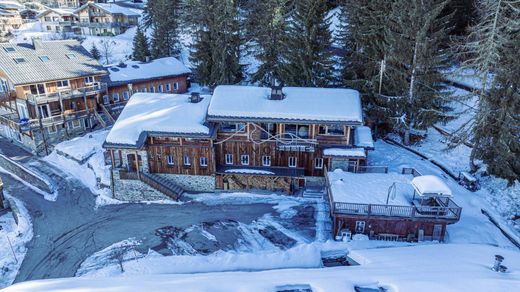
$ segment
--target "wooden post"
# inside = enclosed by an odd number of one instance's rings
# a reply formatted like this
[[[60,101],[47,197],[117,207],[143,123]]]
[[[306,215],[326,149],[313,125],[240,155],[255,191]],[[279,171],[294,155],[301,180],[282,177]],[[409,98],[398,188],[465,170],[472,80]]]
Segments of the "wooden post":
[[[115,167],[114,151],[112,148],[110,151],[111,157],[112,169],[116,168]]]
[[[136,150],[135,155],[136,167],[137,177],[140,181],[140,169],[138,157],[138,153]]]
[[[346,126],[346,131],[347,145],[351,145],[350,140],[351,132],[351,128],[350,126]]]

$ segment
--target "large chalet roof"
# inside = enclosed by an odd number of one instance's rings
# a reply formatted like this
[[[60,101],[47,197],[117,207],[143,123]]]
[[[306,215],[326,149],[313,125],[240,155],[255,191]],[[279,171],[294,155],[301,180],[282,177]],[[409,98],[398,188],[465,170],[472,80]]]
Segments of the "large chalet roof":
[[[206,112],[212,96],[200,96],[204,99],[197,103],[190,103],[190,95],[180,94],[140,93],[135,93],[130,99],[108,135],[105,142],[105,147],[117,147],[140,148],[149,135],[159,136],[164,135],[168,136],[197,137],[211,137],[212,127],[206,123]]]
[[[359,92],[350,89],[328,88],[306,88],[286,87],[282,89],[284,97],[282,100],[270,100],[271,88],[248,86],[218,86],[215,90],[208,112],[208,119],[212,121],[288,121],[306,123],[335,123],[361,125],[363,121],[363,117]]]
[[[75,10],[76,14],[77,13],[82,10],[89,6],[93,6],[98,8],[108,13],[113,15],[118,14],[128,16],[141,16],[140,12],[135,9],[125,7],[118,5],[114,3],[101,3],[87,2],[87,3],[80,7]]]
[[[116,65],[108,67],[109,76],[111,85],[126,84],[129,82],[136,82],[158,78],[178,76],[191,73],[191,70],[185,66],[182,62],[173,57],[165,57],[148,62],[132,61],[127,61],[123,64]]]
[[[44,16],[50,14],[48,13],[54,12],[60,15],[74,15],[74,9],[68,8],[47,8],[47,9],[43,11],[36,15],[36,18],[40,18]]]
[[[23,43],[14,44],[6,43],[0,44],[0,68],[14,85],[20,85],[57,80],[68,79],[101,74],[106,74],[106,72],[97,60],[93,59],[88,52],[83,48],[79,42],[75,40],[53,41],[46,41],[34,40],[33,44]]]

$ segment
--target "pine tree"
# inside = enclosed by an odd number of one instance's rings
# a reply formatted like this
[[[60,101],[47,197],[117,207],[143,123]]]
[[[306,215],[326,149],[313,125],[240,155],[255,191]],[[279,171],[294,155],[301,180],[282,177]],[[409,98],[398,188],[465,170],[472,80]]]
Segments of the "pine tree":
[[[90,53],[95,60],[99,60],[101,59],[101,55],[99,50],[98,49],[94,43],[91,48]]]
[[[143,19],[145,28],[152,28],[151,47],[151,54],[154,59],[158,58],[172,56],[178,57],[180,54],[180,41],[179,34],[182,16],[181,11],[181,0],[149,0],[144,10],[144,15]]]
[[[287,41],[283,44],[285,52],[284,60],[285,64],[282,74],[282,82],[288,85],[299,86],[322,87],[329,85],[333,78],[333,67],[331,47],[332,43],[330,28],[330,20],[327,16],[328,10],[327,1],[323,0],[301,0],[295,2],[288,21],[288,34]]]
[[[463,45],[464,56],[469,56],[463,64],[464,68],[476,71],[476,75],[480,77],[481,89],[477,92],[479,99],[477,113],[474,120],[466,124],[457,132],[459,141],[471,141],[473,146],[470,158],[470,165],[474,171],[477,169],[473,159],[482,159],[486,164],[489,173],[506,179],[511,183],[516,179],[520,178],[520,87],[520,67],[518,63],[520,56],[520,2],[507,0],[479,0],[478,5],[480,16],[479,21],[472,27],[468,42]]]
[[[497,92],[501,84],[490,80],[491,73],[496,71],[505,66],[510,66],[504,60],[512,60],[505,58],[505,52],[512,52],[506,48],[511,43],[511,34],[520,28],[519,14],[520,6],[519,1],[509,0],[477,0],[477,6],[479,13],[479,20],[470,30],[469,36],[462,46],[463,68],[469,70],[474,70],[476,76],[480,78],[481,88],[477,93],[479,97],[478,111],[474,118],[466,123],[454,133],[454,145],[469,141],[476,145],[485,144],[489,145],[490,135],[487,130],[491,119],[497,114],[494,106],[496,102],[491,94]],[[478,157],[489,157],[488,153],[494,153],[490,148],[482,147],[473,147],[470,157],[470,166],[472,171],[476,171],[477,167],[473,161]],[[496,126],[503,125],[499,123],[492,123]],[[493,131],[503,131],[503,129],[497,129]]]
[[[260,63],[256,71],[252,76],[252,81],[267,86],[273,85],[276,81],[280,81],[282,73],[283,55],[285,48],[282,44],[285,42],[287,26],[285,16],[287,12],[285,6],[287,1],[283,0],[267,0],[263,1],[253,1],[250,3],[249,12],[246,25],[247,35],[247,39],[252,43],[253,55]]]
[[[450,118],[446,113],[446,105],[449,101],[448,96],[444,92],[443,77],[440,70],[447,67],[448,63],[447,53],[442,48],[442,44],[446,41],[449,30],[446,26],[451,15],[440,16],[448,1],[445,0],[397,0],[393,5],[388,17],[389,21],[385,34],[385,50],[388,79],[386,83],[387,104],[390,124],[398,131],[403,133],[403,142],[409,145],[411,132],[415,130],[423,130],[440,121],[445,121]]]
[[[204,85],[215,86],[221,84],[234,84],[240,81],[242,77],[242,66],[240,63],[240,52],[243,39],[241,35],[241,31],[238,12],[237,5],[235,0],[188,0],[188,20],[194,27],[192,51],[190,58],[195,67],[195,70],[199,81]]]
[[[137,28],[136,34],[133,41],[133,60],[145,62],[147,57],[151,55],[150,52],[149,47],[148,40],[145,34],[141,28],[139,25]]]

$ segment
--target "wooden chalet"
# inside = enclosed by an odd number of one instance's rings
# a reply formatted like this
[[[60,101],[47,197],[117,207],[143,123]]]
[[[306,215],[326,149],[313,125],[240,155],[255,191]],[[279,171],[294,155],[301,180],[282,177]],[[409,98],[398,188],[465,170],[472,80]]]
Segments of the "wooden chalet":
[[[363,118],[358,91],[347,89],[303,88],[270,88],[239,86],[219,86],[215,90],[208,112],[208,121],[215,123],[217,130],[217,136],[214,143],[217,168],[216,175],[216,188],[224,190],[249,189],[260,189],[290,193],[294,193],[308,186],[321,184],[325,168],[350,165],[354,167],[365,164],[367,152],[373,145],[370,129],[363,127]],[[343,153],[339,156],[329,150],[330,148]],[[366,134],[368,129],[368,136],[357,136],[361,134]]]
[[[364,173],[348,172],[337,169],[326,174],[331,214],[333,221],[333,235],[336,239],[343,240],[350,238],[353,234],[366,234],[371,239],[402,241],[421,241],[432,240],[443,241],[447,225],[455,223],[460,219],[461,209],[452,199],[452,193],[448,186],[439,178],[435,176],[423,176],[414,169],[403,169],[402,174],[388,173],[386,168],[367,168],[359,170]]]
[[[108,90],[107,94],[103,95],[102,103],[111,113],[114,117],[118,116],[123,107],[134,93],[140,92],[144,93],[148,92],[153,93],[185,93],[189,86],[188,79],[192,71],[174,57],[166,57],[145,62],[135,61],[128,61],[107,68],[109,73],[107,77]]]
[[[97,104],[101,94],[107,90],[106,84],[100,82],[107,73],[101,66],[76,40],[58,41],[47,41],[34,40],[33,43],[0,44],[0,135],[20,143],[33,152],[39,152],[45,149],[50,145],[86,132],[94,127],[98,123]]]

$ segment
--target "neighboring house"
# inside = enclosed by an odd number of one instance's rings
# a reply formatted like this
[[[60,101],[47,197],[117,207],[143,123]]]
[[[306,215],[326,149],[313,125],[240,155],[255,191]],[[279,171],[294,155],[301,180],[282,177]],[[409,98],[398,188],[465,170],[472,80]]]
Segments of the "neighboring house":
[[[97,102],[106,90],[106,84],[99,83],[107,73],[98,62],[75,40],[45,42],[34,39],[32,44],[23,43],[15,44],[0,44],[0,112],[0,134],[25,146],[33,152],[40,152],[46,149],[51,145],[83,133],[91,129],[100,118],[97,112]]]
[[[108,67],[109,77],[107,82],[109,87],[108,94],[103,96],[102,103],[108,107],[118,106],[126,103],[131,96],[136,92],[179,93],[185,93],[188,88],[188,78],[192,71],[174,57],[166,57],[147,62],[131,61]]]
[[[12,34],[12,31],[19,28],[23,23],[22,18],[19,11],[25,7],[17,2],[3,1],[0,4],[0,41],[7,41],[7,37]]]
[[[55,6],[59,7],[70,8],[78,8],[90,1],[92,2],[99,3],[107,3],[107,0],[56,0]]]
[[[129,28],[137,25],[140,14],[139,12],[133,9],[124,7],[111,3],[99,3],[89,2],[74,11],[78,16],[83,35],[89,35],[99,36],[110,35],[118,35],[124,33]]]
[[[62,8],[50,8],[37,15],[37,18],[40,22],[43,30],[47,32],[69,34],[81,34],[81,28],[80,28],[77,16],[74,13],[74,9]]]

